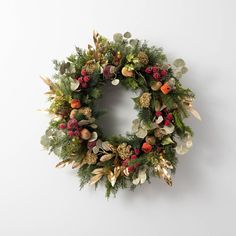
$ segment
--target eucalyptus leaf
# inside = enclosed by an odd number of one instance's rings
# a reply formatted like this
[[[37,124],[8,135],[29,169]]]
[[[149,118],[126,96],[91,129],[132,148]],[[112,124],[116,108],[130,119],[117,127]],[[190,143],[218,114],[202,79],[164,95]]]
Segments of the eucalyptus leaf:
[[[183,74],[184,74],[188,72],[188,68],[184,66],[184,67],[181,68],[182,75]]]
[[[47,135],[43,135],[41,138],[41,143],[40,141],[41,145],[43,145],[47,150],[50,146],[50,140]]]
[[[169,137],[171,136],[167,136],[166,138],[162,140],[161,144],[163,145],[167,145],[173,143],[174,143],[172,139]]]
[[[185,63],[183,59],[179,58],[180,59],[176,59],[173,63],[176,67],[181,67],[185,66]]]
[[[119,42],[123,40],[123,35],[120,33],[115,33],[113,36],[113,38],[115,42]]]
[[[115,86],[119,84],[120,80],[119,79],[115,79],[113,80],[112,80],[111,84]]]
[[[124,32],[124,37],[127,38],[131,38],[131,33],[130,32],[126,32],[125,34]]]
[[[134,47],[138,44],[139,40],[135,39],[132,39],[129,41],[130,45]]]

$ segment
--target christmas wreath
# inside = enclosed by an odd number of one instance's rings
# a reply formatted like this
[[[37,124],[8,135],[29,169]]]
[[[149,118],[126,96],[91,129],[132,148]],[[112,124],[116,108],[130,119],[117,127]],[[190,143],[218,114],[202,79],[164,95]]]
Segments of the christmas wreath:
[[[43,81],[49,86],[50,90],[46,93],[49,97],[50,105],[47,110],[52,116],[49,126],[41,140],[42,145],[61,159],[56,167],[61,167],[71,163],[72,168],[78,169],[78,175],[81,180],[81,187],[88,183],[96,186],[100,183],[105,183],[106,195],[108,198],[111,193],[115,194],[119,188],[129,188],[133,189],[138,185],[150,181],[150,176],[157,176],[164,180],[168,185],[172,185],[171,175],[175,172],[178,159],[175,154],[184,154],[191,148],[193,132],[191,128],[182,121],[192,113],[196,118],[201,119],[199,113],[191,106],[195,96],[191,90],[182,86],[180,79],[188,70],[183,59],[176,59],[172,65],[168,63],[166,57],[161,48],[149,47],[146,42],[131,38],[131,34],[127,32],[123,35],[117,32],[111,41],[97,33],[93,34],[94,46],[88,45],[87,51],[76,47],[76,53],[71,55],[64,61],[54,61],[56,73],[52,78],[42,77]],[[125,136],[106,137],[96,121],[104,113],[96,107],[96,102],[102,95],[102,88],[107,82],[115,86],[120,84],[130,90],[137,92],[138,96],[133,99],[139,116],[133,121],[132,131]]]

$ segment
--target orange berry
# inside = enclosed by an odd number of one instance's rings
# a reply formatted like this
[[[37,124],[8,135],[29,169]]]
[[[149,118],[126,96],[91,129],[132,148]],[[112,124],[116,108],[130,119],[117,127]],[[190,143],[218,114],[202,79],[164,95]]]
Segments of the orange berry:
[[[81,107],[81,103],[79,99],[72,99],[71,102],[71,106],[73,109],[77,109]]]
[[[142,147],[142,151],[146,153],[148,153],[152,150],[152,146],[149,144],[145,142],[146,143],[143,143]]]

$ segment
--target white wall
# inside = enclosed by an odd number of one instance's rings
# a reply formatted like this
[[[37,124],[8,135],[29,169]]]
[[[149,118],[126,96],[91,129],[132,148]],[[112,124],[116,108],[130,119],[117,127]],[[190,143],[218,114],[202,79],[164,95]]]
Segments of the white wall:
[[[160,235],[207,236],[236,235],[235,222],[236,177],[235,126],[235,88],[236,36],[235,31],[236,11],[236,2],[232,0],[173,0],[159,1],[126,0],[113,1],[109,0],[91,1],[66,0],[62,1],[30,0],[1,0],[0,5],[0,89],[0,106],[1,110],[0,125],[0,236],[15,236],[114,235]],[[53,73],[52,59],[57,58],[62,59],[73,51],[75,45],[85,47],[91,39],[93,29],[110,38],[116,32],[131,31],[135,37],[149,40],[150,44],[163,46],[170,59],[180,57],[187,61],[190,71],[182,82],[193,89],[197,96],[196,107],[201,113],[204,121],[189,120],[195,131],[194,147],[187,155],[179,158],[179,165],[174,180],[174,185],[171,189],[158,179],[153,179],[152,184],[145,184],[134,192],[120,191],[115,199],[105,200],[102,187],[95,191],[90,186],[79,192],[79,180],[70,168],[54,169],[58,159],[49,155],[40,147],[39,140],[47,126],[48,118],[44,113],[36,112],[38,108],[46,107],[46,98],[43,94],[47,89],[39,78],[40,74],[49,75]],[[135,115],[135,111],[127,118],[128,122],[123,123],[121,114],[129,110],[132,106],[128,92],[127,101],[123,98],[120,106],[116,103],[117,120],[111,122],[115,127],[115,132],[129,130],[131,120]]]

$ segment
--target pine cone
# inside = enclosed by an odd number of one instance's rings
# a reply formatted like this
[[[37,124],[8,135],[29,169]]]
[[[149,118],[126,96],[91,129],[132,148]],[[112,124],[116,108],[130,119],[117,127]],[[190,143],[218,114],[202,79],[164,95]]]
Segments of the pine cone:
[[[137,57],[138,57],[140,63],[144,65],[147,65],[149,63],[149,59],[146,53],[141,51],[142,52],[139,52]]]
[[[150,105],[151,98],[151,94],[147,92],[146,92],[142,94],[139,99],[140,105],[142,108],[148,108]]]
[[[117,147],[117,151],[121,159],[125,160],[126,159],[130,157],[132,153],[131,149],[130,151],[131,147],[130,145],[127,145],[127,143],[123,143],[121,144]]]

